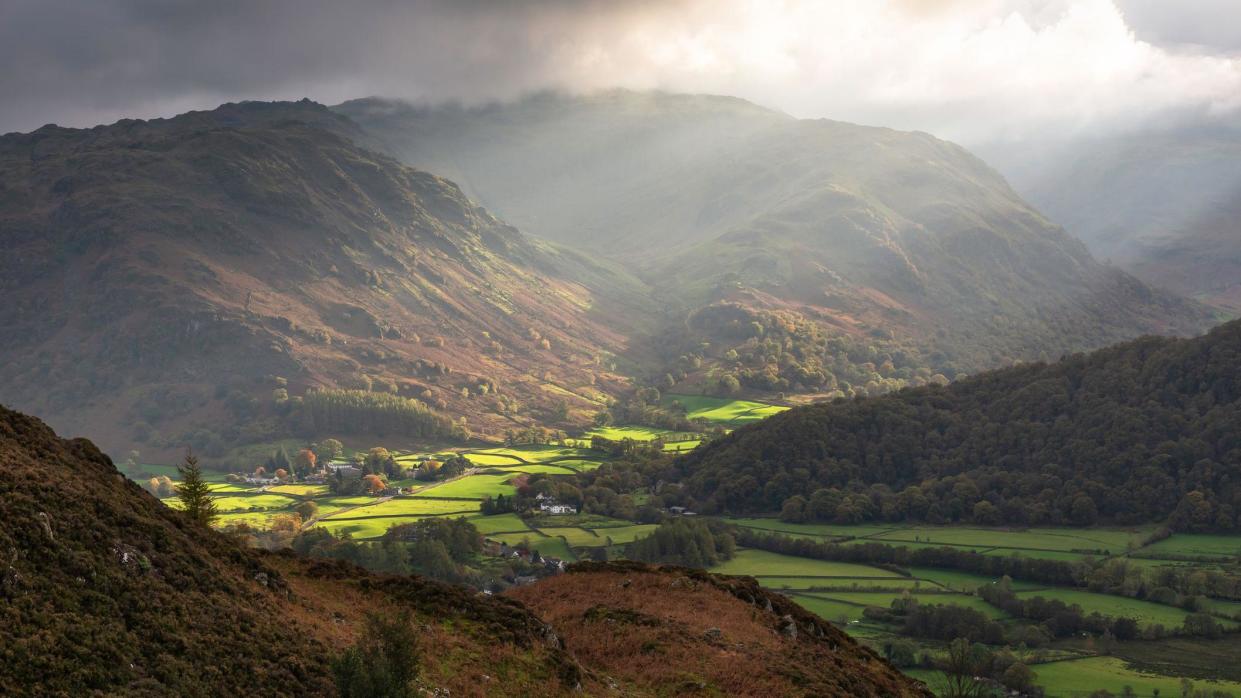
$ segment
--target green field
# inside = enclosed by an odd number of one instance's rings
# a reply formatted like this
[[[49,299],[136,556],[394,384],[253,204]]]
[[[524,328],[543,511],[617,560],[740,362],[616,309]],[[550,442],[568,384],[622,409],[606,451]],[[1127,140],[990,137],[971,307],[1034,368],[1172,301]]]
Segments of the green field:
[[[571,547],[597,547],[606,545],[606,539],[599,536],[590,530],[574,527],[550,527],[538,529],[545,535],[552,537],[562,537]]]
[[[1086,613],[1097,612],[1105,616],[1133,618],[1143,625],[1161,624],[1170,629],[1180,627],[1188,613],[1180,608],[1125,597],[1094,593],[1087,591],[1057,588],[1018,592],[1018,596],[1025,598],[1040,596],[1050,599],[1057,599],[1071,605],[1077,603]]]
[[[786,407],[751,401],[689,395],[672,394],[665,396],[664,403],[670,406],[674,400],[686,408],[688,419],[702,419],[715,423],[738,426],[757,421],[790,409]]]
[[[793,600],[808,611],[824,619],[834,623],[853,623],[859,621],[863,618],[864,607],[856,605],[810,596],[795,595]]]
[[[508,513],[486,516],[476,515],[467,517],[483,535],[497,533],[527,531],[531,530],[523,520],[515,514]]]
[[[508,456],[520,461],[535,463],[545,462],[560,458],[589,458],[598,454],[590,449],[567,446],[537,445],[518,445],[518,446],[488,449],[471,452],[475,454]]]
[[[464,453],[464,457],[472,463],[476,465],[485,466],[517,466],[522,464],[522,461],[512,456],[489,453]]]
[[[441,497],[465,499],[481,499],[485,496],[512,495],[516,492],[515,488],[506,482],[516,476],[512,472],[503,474],[480,474],[470,475],[423,490],[412,496],[419,497]]]
[[[668,452],[687,452],[696,448],[701,444],[701,440],[695,439],[690,440],[666,442],[663,447],[663,451]]]
[[[265,511],[287,509],[298,503],[298,500],[285,496],[270,494],[231,496],[212,497],[218,512],[223,513],[255,511]]]
[[[862,589],[883,589],[898,592],[905,590],[915,591],[920,588],[931,589],[940,589],[938,585],[926,581],[902,577],[895,577],[879,579],[833,578],[811,577],[765,577],[757,578],[762,586],[775,590],[797,590],[830,589],[834,591],[846,591]]]
[[[284,494],[299,497],[319,497],[327,495],[329,490],[327,485],[285,484],[266,488],[267,493]]]
[[[789,534],[793,533],[809,536],[827,538],[844,538],[873,536],[894,530],[894,526],[862,525],[844,525],[820,523],[810,524],[787,523],[775,518],[728,518],[724,520],[736,525],[754,529]]]
[[[984,576],[960,571],[935,568],[911,567],[908,571],[915,577],[953,590],[972,593],[980,586],[998,581]],[[1036,587],[1032,584],[1014,579],[1012,586],[1014,590],[1031,589]]]
[[[357,539],[368,539],[382,537],[390,527],[414,522],[431,517],[427,516],[402,516],[404,517],[323,519],[316,522],[315,527],[327,530],[335,535],[348,534]]]
[[[863,578],[867,577],[882,578],[900,577],[896,573],[876,567],[842,562],[823,561],[785,555],[754,549],[739,549],[734,558],[710,569],[711,572],[730,575],[771,576],[786,577],[797,576]]]
[[[469,500],[433,499],[403,495],[344,512],[330,518],[337,520],[344,518],[361,518],[404,515],[435,516],[454,513],[475,513],[478,509],[477,503]]]
[[[994,548],[1017,549],[1021,551],[1058,551],[1062,552],[1107,550],[1114,554],[1124,552],[1129,544],[1137,545],[1150,531],[1146,529],[1125,530],[1085,529],[1037,529],[1015,530],[962,527],[943,527],[920,526],[902,528],[870,536],[874,540],[884,542],[915,542],[934,545],[963,546],[978,548]]]
[[[903,597],[901,592],[823,592],[797,593],[798,603],[804,596],[843,603],[884,608],[889,608],[893,600]],[[920,603],[926,605],[951,605],[973,609],[993,619],[1003,619],[1008,615],[977,597],[964,594],[944,593],[926,593],[914,595]]]
[[[659,428],[636,425],[597,427],[585,432],[584,437],[587,441],[596,436],[615,441],[619,441],[627,438],[636,441],[649,441],[659,438],[667,439],[681,435],[682,433]]]
[[[577,472],[575,469],[554,464],[515,464],[500,468],[503,472],[535,474],[538,473],[556,475],[572,475]]]
[[[596,469],[602,465],[602,461],[574,458],[553,460],[551,463],[558,467],[569,468],[578,472],[584,472]]]
[[[626,544],[647,536],[651,534],[657,526],[653,524],[636,524],[627,526],[596,528],[592,530],[602,539],[610,539],[612,545]]]
[[[1181,695],[1180,679],[1141,673],[1126,666],[1124,660],[1113,657],[1100,656],[1035,665],[1031,667],[1037,676],[1037,683],[1045,688],[1048,698],[1082,698],[1099,689],[1107,690],[1119,696],[1126,685],[1132,687],[1138,696],[1154,696],[1155,689],[1159,689],[1159,695],[1170,698]],[[1207,688],[1241,694],[1241,683],[1194,681],[1196,688]]]
[[[1142,548],[1139,554],[1153,556],[1166,555],[1200,557],[1241,557],[1241,536],[1233,535],[1177,534]]]

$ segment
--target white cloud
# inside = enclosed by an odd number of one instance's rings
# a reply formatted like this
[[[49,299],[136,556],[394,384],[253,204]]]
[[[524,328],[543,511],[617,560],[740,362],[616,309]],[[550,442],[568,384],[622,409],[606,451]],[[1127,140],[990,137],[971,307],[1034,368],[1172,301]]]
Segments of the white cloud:
[[[327,102],[374,94],[434,100],[507,98],[537,89],[651,88],[736,95],[804,117],[827,117],[931,132],[967,143],[1122,129],[1157,120],[1232,116],[1241,106],[1241,54],[1203,40],[1204,26],[1241,26],[1241,5],[1232,0],[1189,0],[1197,12],[1171,18],[1146,0],[540,0],[489,3],[481,0],[369,0],[345,4],[334,0],[221,0],[208,6],[182,0],[95,0],[88,17],[69,0],[12,0],[0,28],[0,103],[0,130],[33,127],[49,121],[80,125],[122,116],[149,116],[236,99],[312,98]]]

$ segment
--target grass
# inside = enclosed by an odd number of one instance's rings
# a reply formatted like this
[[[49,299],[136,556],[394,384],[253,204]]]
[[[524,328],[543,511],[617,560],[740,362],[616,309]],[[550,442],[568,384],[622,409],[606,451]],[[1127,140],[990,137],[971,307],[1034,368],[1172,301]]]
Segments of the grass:
[[[559,528],[542,528],[538,530],[545,535],[552,537],[562,537],[571,547],[599,547],[607,544],[607,540],[586,529],[571,527],[561,527]]]
[[[506,482],[516,476],[512,472],[503,474],[482,474],[470,475],[424,490],[413,496],[418,497],[441,497],[465,499],[481,499],[486,496],[494,497],[502,494],[508,497],[516,493],[515,488]]]
[[[1157,688],[1161,696],[1181,696],[1181,682],[1179,678],[1143,673],[1130,668],[1121,658],[1098,656],[1036,665],[1031,667],[1037,676],[1036,683],[1044,688],[1048,697],[1084,697],[1097,690],[1107,690],[1118,696],[1126,686],[1130,686],[1138,696],[1153,696]],[[1236,693],[1241,692],[1241,683],[1194,681],[1195,687]]]
[[[1138,544],[1150,532],[1142,529],[1132,530],[1081,529],[1041,529],[1013,530],[984,528],[920,526],[896,529],[872,536],[873,540],[884,542],[892,541],[981,548],[1006,548],[1035,551],[1058,551],[1062,552],[1107,550],[1113,553],[1124,552],[1129,544]]]
[[[287,509],[298,503],[295,499],[279,495],[269,494],[259,494],[261,495],[213,497],[218,512],[224,513],[252,511],[263,511]]]
[[[916,595],[917,600],[924,605],[950,605],[973,609],[992,619],[1002,619],[1008,617],[1005,613],[977,597],[963,594],[937,593]],[[902,592],[811,592],[809,596],[832,601],[885,608],[890,607],[892,601],[901,597]]]
[[[665,396],[665,403],[669,405],[675,400],[685,407],[689,419],[703,419],[715,423],[736,426],[747,424],[786,411],[787,407],[752,401],[689,395],[672,394]]]
[[[915,578],[931,582],[956,591],[972,592],[980,586],[995,582],[999,580],[983,576],[961,571],[932,568],[913,567],[908,569]],[[1012,585],[1014,590],[1031,589],[1036,587],[1032,584],[1025,582],[1014,580]]]
[[[896,573],[876,567],[843,562],[822,561],[785,555],[754,549],[743,549],[738,551],[733,559],[711,568],[711,572],[722,574],[755,576],[764,575],[783,577],[800,576],[823,577],[844,577],[848,578],[867,577],[885,578],[898,577]]]
[[[602,461],[583,459],[571,458],[569,459],[561,459],[553,461],[555,466],[569,468],[578,472],[584,472],[596,469],[602,465]]]
[[[795,602],[810,612],[826,620],[835,623],[860,621],[863,616],[863,607],[816,597],[797,595],[792,597]]]
[[[652,524],[636,524],[631,526],[611,527],[594,529],[598,536],[606,540],[610,540],[612,545],[626,544],[650,535],[658,525]]]
[[[531,548],[540,552],[540,554],[559,558],[570,561],[577,560],[576,556],[562,538],[546,536],[536,531],[524,533],[503,533],[486,536],[490,539],[506,543],[511,546],[515,546],[527,541]]]
[[[514,464],[502,468],[505,472],[534,474],[539,473],[555,475],[572,475],[577,473],[578,471],[572,468],[549,464]]]
[[[514,513],[483,516],[478,515],[467,517],[483,535],[496,533],[526,531],[531,530],[523,520]]]
[[[338,517],[331,517],[337,520],[348,518],[361,518],[385,516],[436,516],[455,513],[466,514],[477,512],[478,506],[475,502],[467,500],[433,499],[414,497],[397,497],[345,512]]]
[[[627,438],[636,441],[651,441],[657,438],[669,438],[677,436],[682,433],[659,428],[636,425],[597,427],[585,432],[584,437],[587,441],[596,435],[614,441],[619,441]]]
[[[668,452],[687,452],[696,448],[701,444],[701,440],[694,439],[684,441],[666,442],[663,447],[663,451]]]
[[[512,457],[516,460],[534,463],[545,462],[560,458],[590,457],[598,453],[589,449],[566,446],[536,445],[519,445],[511,447],[488,449],[472,452],[476,454],[506,456]]]
[[[919,588],[936,589],[941,587],[930,582],[902,577],[895,577],[884,579],[864,579],[821,577],[763,577],[758,579],[762,586],[776,590],[805,590],[829,588],[833,590],[847,591],[855,588],[876,589],[882,588],[898,592],[906,589],[913,591]]]
[[[368,539],[382,537],[390,527],[413,522],[430,517],[426,516],[407,516],[403,517],[383,518],[366,518],[322,519],[316,522],[315,527],[327,530],[335,535],[348,534],[357,539]]]
[[[1170,629],[1180,627],[1188,613],[1180,608],[1125,597],[1101,594],[1071,589],[1041,589],[1032,591],[1019,592],[1017,596],[1026,597],[1040,596],[1050,599],[1057,599],[1071,605],[1077,603],[1086,613],[1097,612],[1108,617],[1128,617],[1139,621],[1143,625],[1161,624]]]
[[[1233,535],[1185,534],[1176,534],[1170,537],[1147,546],[1139,551],[1143,555],[1169,555],[1203,557],[1226,557],[1241,556],[1241,536]]]
[[[894,530],[892,526],[819,524],[800,524],[783,522],[775,518],[729,518],[724,520],[735,525],[765,531],[784,533],[793,533],[809,536],[824,538],[868,537]]]
[[[475,465],[486,466],[518,466],[522,464],[522,461],[509,455],[503,455],[491,453],[464,453],[465,458]]]
[[[270,493],[283,494],[299,497],[320,497],[328,494],[329,490],[327,485],[286,484],[277,486],[268,487],[266,491]]]

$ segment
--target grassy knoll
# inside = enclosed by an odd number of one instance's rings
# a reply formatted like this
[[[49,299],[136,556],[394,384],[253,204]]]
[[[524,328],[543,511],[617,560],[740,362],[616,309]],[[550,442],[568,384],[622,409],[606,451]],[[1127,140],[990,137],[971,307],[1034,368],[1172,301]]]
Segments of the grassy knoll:
[[[1128,617],[1139,621],[1143,625],[1161,624],[1168,628],[1180,627],[1188,613],[1180,608],[1125,597],[1094,593],[1080,590],[1054,588],[1020,592],[1018,596],[1025,597],[1041,596],[1045,598],[1061,600],[1067,604],[1078,604],[1086,613],[1097,612],[1108,617]]]
[[[627,438],[636,441],[651,441],[657,438],[671,439],[685,434],[659,428],[636,425],[597,427],[585,432],[584,437],[587,441],[596,435],[616,442]]]
[[[426,516],[401,516],[403,517],[363,518],[346,518],[338,519],[332,518],[322,519],[316,522],[315,527],[325,529],[336,535],[348,534],[357,539],[370,539],[382,537],[390,527],[413,522],[430,517]]]
[[[738,551],[734,558],[714,567],[710,571],[722,574],[759,576],[764,575],[785,577],[792,576],[863,578],[868,577],[881,578],[900,577],[896,573],[876,567],[851,563],[816,560],[779,554],[755,549],[743,549]]]
[[[500,495],[511,496],[516,492],[515,487],[506,483],[514,477],[513,472],[503,474],[481,474],[471,475],[438,485],[422,491],[412,496],[419,497],[441,497],[465,499],[482,499],[485,495],[494,497]]]
[[[691,395],[671,394],[665,397],[665,404],[671,405],[674,400],[684,406],[690,419],[704,419],[714,423],[736,426],[747,424],[787,410],[787,407],[752,401]]]

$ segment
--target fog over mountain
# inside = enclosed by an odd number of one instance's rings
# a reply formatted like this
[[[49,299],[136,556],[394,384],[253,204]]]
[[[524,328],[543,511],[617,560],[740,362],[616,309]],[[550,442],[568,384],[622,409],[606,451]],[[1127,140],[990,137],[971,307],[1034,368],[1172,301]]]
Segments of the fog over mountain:
[[[345,5],[324,0],[202,3],[107,0],[85,4],[54,0],[10,0],[0,11],[0,93],[21,96],[0,103],[0,131],[30,130],[50,121],[69,126],[88,126],[125,117],[165,116],[240,99],[311,98],[327,104],[373,95],[429,101],[507,99],[542,89],[582,91],[616,87],[729,94],[804,117],[822,117],[931,132],[969,146],[1136,128],[1149,121],[1216,119],[1241,107],[1241,6],[1220,0],[1169,3],[1150,0],[911,0],[759,3],[688,0],[610,2],[550,0],[518,3],[372,0]]]

